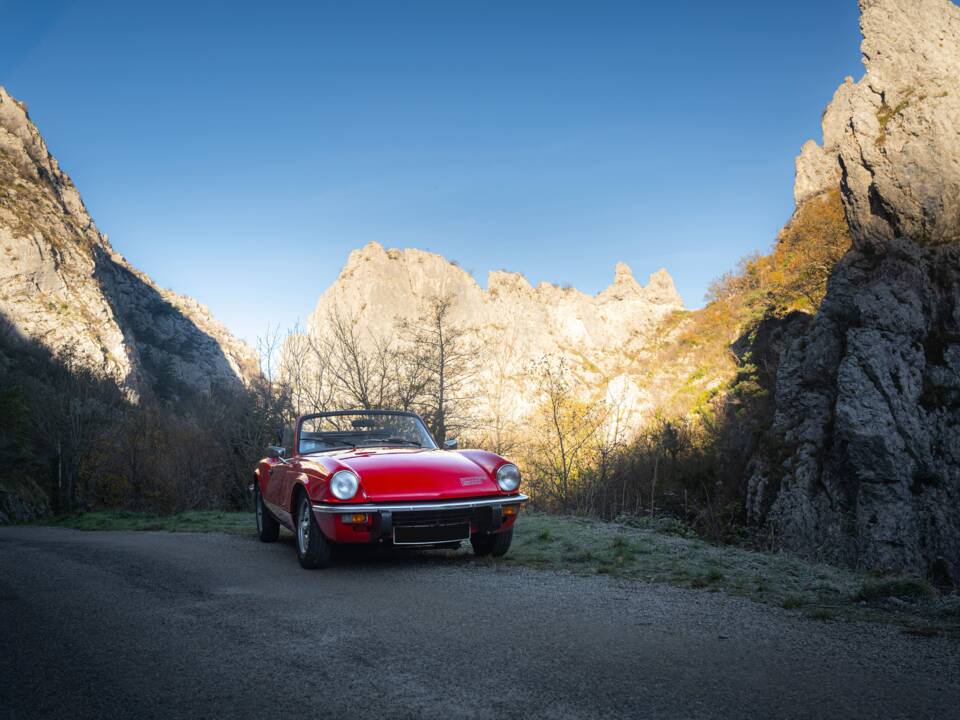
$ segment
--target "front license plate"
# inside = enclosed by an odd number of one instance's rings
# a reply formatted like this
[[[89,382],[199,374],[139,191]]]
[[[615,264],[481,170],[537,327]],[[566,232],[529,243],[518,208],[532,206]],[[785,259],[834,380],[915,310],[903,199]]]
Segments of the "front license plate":
[[[393,531],[393,538],[394,544],[429,544],[462,541],[470,539],[470,523],[457,523],[455,524],[415,526],[394,526]]]

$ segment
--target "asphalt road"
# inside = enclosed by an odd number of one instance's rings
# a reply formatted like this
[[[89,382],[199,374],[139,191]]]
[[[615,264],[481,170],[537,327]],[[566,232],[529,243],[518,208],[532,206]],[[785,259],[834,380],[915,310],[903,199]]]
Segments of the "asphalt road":
[[[155,533],[92,533],[37,527],[0,528],[0,718],[287,718],[379,717],[496,718],[716,718],[948,718],[960,716],[960,643],[950,639],[909,637],[895,628],[809,620],[792,613],[717,594],[519,569],[438,554],[355,555],[329,570],[305,571],[298,566],[290,540],[266,546],[249,537]]]

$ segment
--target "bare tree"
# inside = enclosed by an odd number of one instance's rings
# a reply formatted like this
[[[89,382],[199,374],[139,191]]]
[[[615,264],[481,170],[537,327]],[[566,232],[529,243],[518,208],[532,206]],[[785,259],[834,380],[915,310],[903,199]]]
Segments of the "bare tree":
[[[357,317],[335,308],[328,315],[329,342],[327,346],[331,375],[339,396],[345,404],[365,409],[382,408],[390,404],[391,388],[391,359],[392,348],[389,340],[368,335],[364,337],[361,333]]]
[[[33,404],[33,425],[39,431],[48,451],[55,459],[55,489],[58,509],[68,511],[75,507],[79,480],[84,466],[91,458],[97,439],[123,401],[123,396],[112,382],[106,381],[82,363],[69,348],[60,352],[50,366],[49,376],[35,390],[40,401]]]
[[[591,441],[590,458],[592,480],[591,492],[586,505],[578,508],[578,512],[598,512],[602,515],[619,503],[615,502],[607,502],[606,497],[611,494],[610,484],[618,481],[616,468],[626,448],[633,418],[632,410],[623,390],[617,391],[609,383],[600,415],[598,428]],[[625,479],[620,478],[620,505],[624,502],[627,490]],[[596,507],[598,498],[600,507]]]
[[[663,480],[667,480],[674,484],[677,476],[678,456],[690,448],[692,443],[689,422],[682,419],[672,419],[656,416],[649,430],[649,438],[653,451],[654,463],[650,486],[650,498],[649,511],[652,516],[656,511],[656,495],[658,483]]]
[[[284,341],[280,374],[281,382],[289,391],[292,404],[298,414],[326,411],[334,406],[337,393],[337,387],[331,366],[331,347],[322,338],[311,333],[303,331],[296,324]]]
[[[400,344],[390,348],[389,352],[381,358],[389,365],[391,407],[398,409],[408,411],[419,409],[423,402],[429,386],[429,379],[428,369],[424,362],[424,355],[406,344]]]
[[[265,333],[257,338],[257,348],[259,367],[260,373],[270,381],[274,381],[274,372],[278,362],[277,354],[282,350],[282,335],[279,325],[275,326],[268,324]]]
[[[495,341],[485,345],[489,350],[486,355],[489,372],[482,379],[485,391],[480,398],[484,416],[482,445],[501,455],[510,454],[517,445],[517,432],[515,415],[519,390],[517,386],[517,379],[519,355],[517,348],[518,341],[516,326],[495,325],[492,329],[495,334]]]
[[[581,399],[577,396],[574,382],[565,360],[545,356],[530,369],[537,380],[541,403],[528,456],[528,465],[532,471],[534,487],[552,504],[561,509],[568,509],[576,489],[575,484],[585,468],[590,468],[590,450],[604,419],[602,404]]]
[[[287,385],[269,387],[265,381],[258,381],[248,391],[238,392],[230,388],[223,388],[202,398],[193,414],[193,424],[208,434],[211,459],[217,469],[211,480],[211,490],[234,506],[245,504],[247,498],[246,489],[250,481],[251,468],[262,455],[267,445],[274,443],[277,429],[291,422],[295,413]]]
[[[477,370],[476,351],[467,328],[454,322],[452,314],[455,298],[450,292],[442,292],[428,298],[424,304],[419,319],[402,323],[403,338],[422,374],[424,385],[420,406],[433,435],[440,443],[471,425],[467,405],[469,388]]]
[[[421,409],[430,379],[425,361],[428,355],[421,352],[416,342],[378,335],[364,329],[359,317],[336,306],[330,310],[322,327],[303,332],[297,327],[290,331],[284,345],[280,375],[283,383],[288,387],[294,407],[300,412],[318,412],[344,407],[373,408]]]

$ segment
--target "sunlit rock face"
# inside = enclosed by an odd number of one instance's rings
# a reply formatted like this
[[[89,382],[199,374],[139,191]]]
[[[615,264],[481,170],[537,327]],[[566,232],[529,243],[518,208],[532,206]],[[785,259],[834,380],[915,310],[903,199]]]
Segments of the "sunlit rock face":
[[[359,318],[373,331],[387,332],[393,328],[397,319],[414,319],[422,308],[422,302],[432,295],[448,293],[454,298],[453,311],[459,322],[479,327],[502,325],[522,330],[523,342],[543,351],[552,351],[580,344],[583,350],[605,350],[614,344],[625,344],[634,335],[656,325],[666,313],[682,308],[682,302],[668,273],[663,269],[650,276],[648,286],[641,286],[634,278],[629,267],[622,263],[616,265],[614,283],[596,296],[546,283],[532,287],[522,275],[502,270],[489,273],[485,291],[465,269],[439,255],[415,249],[387,249],[373,242],[352,253],[335,283],[323,293],[310,320],[311,328],[324,320],[330,310],[339,309]]]
[[[59,167],[25,108],[0,86],[0,321],[18,334],[41,342],[54,352],[68,352],[75,360],[114,378],[132,394],[155,388],[174,395],[185,389],[204,390],[218,383],[236,384],[254,376],[258,368],[253,350],[235,338],[195,300],[157,287],[149,277],[132,267],[97,229],[72,181]]]
[[[616,265],[613,283],[594,297],[572,288],[542,283],[533,288],[523,275],[502,270],[489,273],[485,290],[463,268],[439,255],[415,249],[386,249],[376,242],[352,252],[337,280],[322,294],[305,330],[317,338],[328,332],[332,313],[354,319],[364,340],[396,337],[401,323],[418,319],[430,297],[447,294],[453,298],[451,317],[454,325],[467,329],[478,348],[479,370],[474,384],[479,412],[490,399],[490,388],[509,379],[510,417],[518,420],[531,410],[536,398],[529,366],[544,357],[563,358],[577,377],[583,396],[595,396],[610,392],[629,399],[632,405],[642,404],[647,391],[625,375],[634,355],[648,345],[665,316],[684,307],[669,274],[663,269],[652,274],[645,286],[637,282],[627,264]]]
[[[776,421],[766,451],[755,459],[749,483],[749,510],[755,519],[772,524],[785,548],[862,566],[926,574],[943,583],[960,582],[960,8],[948,0],[860,0],[865,77],[843,82],[823,116],[824,145],[808,144],[798,160],[797,197],[801,202],[837,182],[840,187],[855,246],[833,273],[824,304],[809,329],[784,352],[778,371]]]

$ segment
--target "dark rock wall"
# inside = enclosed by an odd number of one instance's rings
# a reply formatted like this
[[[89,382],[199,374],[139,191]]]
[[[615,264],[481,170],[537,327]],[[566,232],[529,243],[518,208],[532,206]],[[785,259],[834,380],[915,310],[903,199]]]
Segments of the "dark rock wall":
[[[766,441],[751,463],[748,484],[748,512],[754,520],[772,526],[782,546],[811,556],[865,567],[912,572],[960,584],[960,9],[948,0],[861,0],[865,76],[859,83],[844,82],[824,116],[824,146],[804,153],[798,161],[798,175],[839,181],[855,246],[834,271],[821,309],[807,330],[782,353],[777,373],[775,419]],[[799,172],[806,157],[835,159],[840,174]]]

